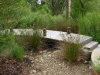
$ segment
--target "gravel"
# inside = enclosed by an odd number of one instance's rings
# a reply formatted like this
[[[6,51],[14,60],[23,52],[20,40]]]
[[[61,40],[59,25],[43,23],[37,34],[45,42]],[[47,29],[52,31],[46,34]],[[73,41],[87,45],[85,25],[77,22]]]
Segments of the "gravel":
[[[39,52],[38,54],[30,52],[25,55],[24,54],[24,58],[28,58],[31,62],[31,64],[28,68],[26,65],[28,71],[27,74],[22,74],[25,75],[92,75],[91,72],[91,70],[89,68],[90,64],[85,64],[81,62],[77,62],[77,63],[70,64],[65,60],[64,59],[62,55],[61,54],[61,50],[49,51],[43,50],[45,51],[39,51]],[[25,68],[24,71],[25,73],[26,69],[25,66],[24,68]]]

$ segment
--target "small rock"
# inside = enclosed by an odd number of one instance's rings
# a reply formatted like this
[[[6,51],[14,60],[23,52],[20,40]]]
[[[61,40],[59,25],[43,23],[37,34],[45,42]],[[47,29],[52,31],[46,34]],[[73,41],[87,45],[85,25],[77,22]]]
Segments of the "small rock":
[[[43,50],[44,53],[48,52],[46,51],[48,50]]]
[[[91,65],[90,67],[89,65],[89,69],[92,69]]]
[[[37,73],[37,75],[43,75],[41,73]]]
[[[51,57],[51,54],[47,55],[50,57]]]
[[[32,54],[34,53],[30,53],[30,56],[34,55]]]
[[[37,61],[38,61],[38,59],[34,59]]]
[[[31,74],[34,72],[30,71],[30,75]]]
[[[41,60],[43,63],[43,58],[41,56]]]
[[[33,73],[36,73],[36,70],[33,70]]]
[[[84,61],[84,64],[88,64],[90,62],[88,61]]]
[[[43,71],[43,74],[46,75],[47,71]]]
[[[42,54],[42,51],[40,51],[38,52]]]
[[[49,54],[52,52],[47,52]]]
[[[34,61],[30,61],[33,63],[34,63]]]
[[[61,65],[60,63],[59,65]]]
[[[59,74],[63,73],[61,72],[60,70]]]

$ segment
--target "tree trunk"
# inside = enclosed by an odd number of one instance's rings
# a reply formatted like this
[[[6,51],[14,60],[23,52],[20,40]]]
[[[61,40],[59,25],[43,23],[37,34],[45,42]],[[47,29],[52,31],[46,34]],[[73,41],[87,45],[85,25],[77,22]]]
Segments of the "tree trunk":
[[[68,21],[69,15],[69,0],[66,0],[66,18]]]
[[[70,9],[71,5],[71,0],[66,0],[66,20],[67,18],[67,21],[70,16],[70,11],[71,7]]]

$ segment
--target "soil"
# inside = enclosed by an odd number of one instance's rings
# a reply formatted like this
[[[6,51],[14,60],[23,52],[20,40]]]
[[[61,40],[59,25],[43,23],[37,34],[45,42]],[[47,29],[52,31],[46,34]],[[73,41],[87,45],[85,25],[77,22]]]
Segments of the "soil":
[[[20,61],[13,59],[9,59],[2,57],[0,57],[0,75],[20,75],[22,72],[22,65]]]

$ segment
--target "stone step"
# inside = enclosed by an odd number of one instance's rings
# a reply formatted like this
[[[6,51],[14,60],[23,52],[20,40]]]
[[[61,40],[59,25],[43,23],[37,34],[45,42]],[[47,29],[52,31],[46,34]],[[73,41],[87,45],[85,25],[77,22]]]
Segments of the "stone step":
[[[84,45],[87,44],[92,41],[92,37],[88,36],[80,35],[80,39],[81,37],[80,42],[83,46]]]
[[[90,41],[92,42],[90,42],[82,47],[84,48],[83,49],[89,50],[90,51],[94,49],[98,46],[98,42]]]

